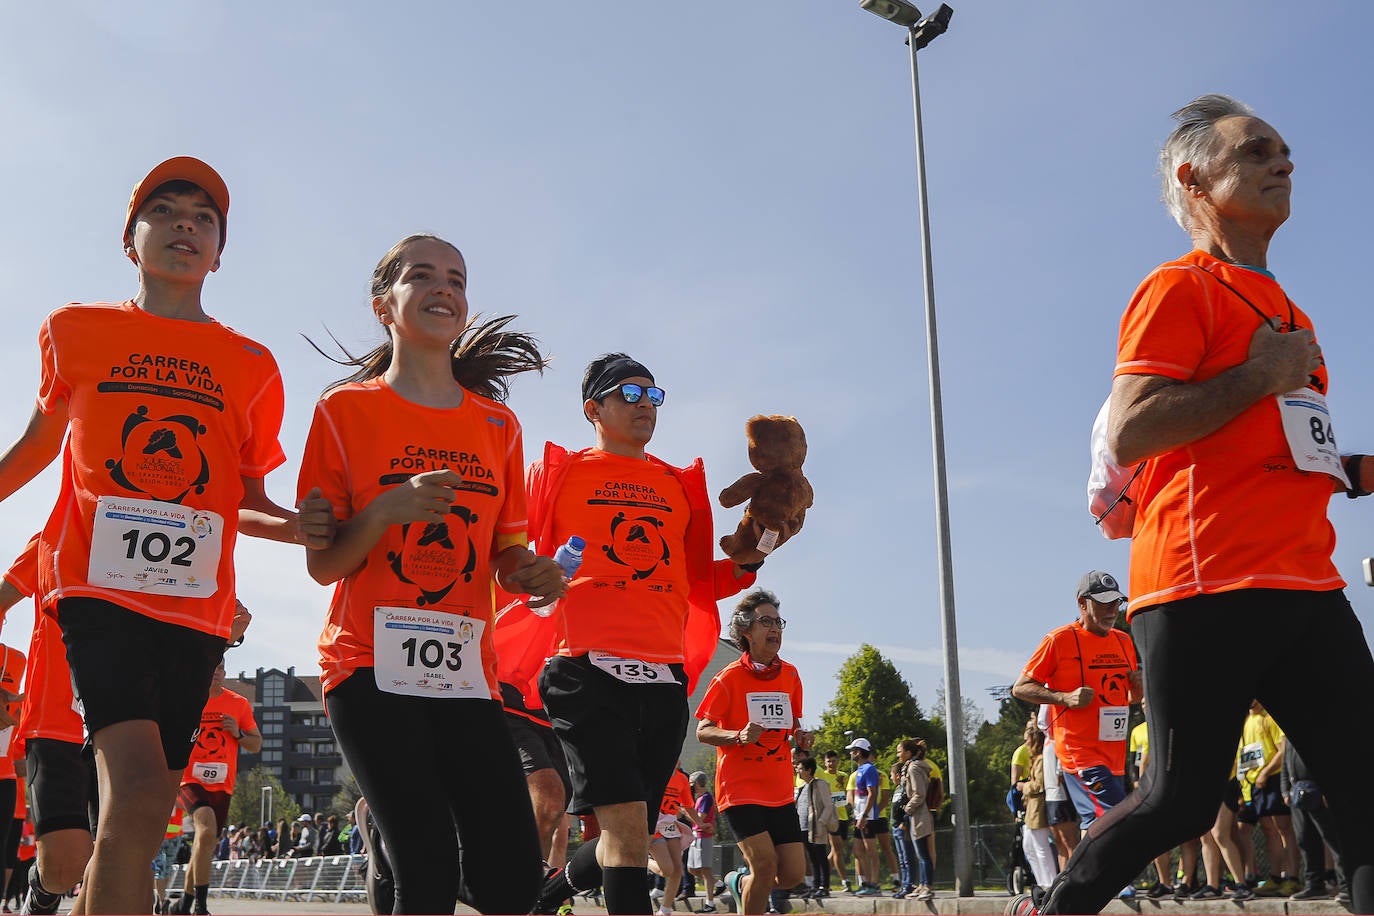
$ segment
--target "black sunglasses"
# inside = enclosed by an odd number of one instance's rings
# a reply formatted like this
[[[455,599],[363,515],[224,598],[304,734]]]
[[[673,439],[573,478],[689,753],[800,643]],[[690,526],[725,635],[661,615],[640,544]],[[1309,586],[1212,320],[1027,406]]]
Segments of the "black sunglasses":
[[[633,383],[625,383],[610,387],[593,398],[599,401],[618,391],[624,401],[629,404],[636,404],[646,394],[650,404],[655,407],[660,407],[664,402],[666,395],[664,389],[653,386],[646,387]]]

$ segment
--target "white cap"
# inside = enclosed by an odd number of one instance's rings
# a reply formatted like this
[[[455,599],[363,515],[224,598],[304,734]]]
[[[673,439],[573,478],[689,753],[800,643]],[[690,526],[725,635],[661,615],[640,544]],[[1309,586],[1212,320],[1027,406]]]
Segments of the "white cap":
[[[854,739],[850,744],[846,745],[845,750],[851,750],[856,748],[872,753],[872,746],[868,739],[860,737]]]

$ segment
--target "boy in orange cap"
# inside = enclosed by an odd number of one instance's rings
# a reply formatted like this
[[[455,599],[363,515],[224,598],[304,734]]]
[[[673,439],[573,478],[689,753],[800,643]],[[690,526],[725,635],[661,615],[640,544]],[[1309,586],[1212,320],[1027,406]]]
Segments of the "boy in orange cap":
[[[205,703],[213,671],[222,658],[235,610],[233,550],[238,532],[316,547],[332,540],[332,515],[324,501],[306,500],[299,514],[275,504],[265,495],[264,475],[285,460],[277,438],[283,414],[283,388],[277,365],[266,347],[218,323],[201,307],[203,281],[219,267],[230,196],[223,180],[207,163],[179,156],[159,164],[133,188],[122,233],[125,253],[139,270],[139,293],[129,301],[66,305],[49,314],[39,333],[42,373],[36,408],[23,435],[0,457],[0,501],[38,475],[63,449],[60,495],[40,540],[38,583],[43,607],[57,616],[85,723],[94,743],[101,798],[96,844],[78,905],[85,912],[141,912],[153,893],[150,872]]]

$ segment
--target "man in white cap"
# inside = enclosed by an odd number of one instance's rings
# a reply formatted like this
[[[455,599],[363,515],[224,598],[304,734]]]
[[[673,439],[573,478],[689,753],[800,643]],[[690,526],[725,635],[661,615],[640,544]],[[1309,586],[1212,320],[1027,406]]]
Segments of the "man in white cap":
[[[1013,696],[1028,703],[1048,704],[1051,734],[1071,799],[1080,815],[1082,831],[1125,797],[1124,777],[1130,703],[1140,702],[1141,678],[1134,645],[1128,635],[1114,626],[1126,598],[1113,575],[1095,570],[1081,577],[1076,591],[1080,619],[1051,631],[1042,641],[1012,689]]]
[[[852,780],[854,792],[853,815],[854,819],[856,870],[863,873],[854,896],[878,896],[881,892],[878,882],[879,868],[877,843],[868,841],[876,835],[871,831],[880,814],[879,808],[881,784],[879,772],[872,762],[872,746],[867,738],[857,737],[846,747],[856,767]]]

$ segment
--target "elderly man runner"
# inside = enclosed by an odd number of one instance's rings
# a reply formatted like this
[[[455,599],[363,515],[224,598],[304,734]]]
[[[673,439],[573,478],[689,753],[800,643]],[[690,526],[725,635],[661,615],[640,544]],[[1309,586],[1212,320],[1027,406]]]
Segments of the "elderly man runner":
[[[1277,130],[1230,97],[1206,95],[1181,108],[1160,156],[1165,202],[1193,241],[1194,251],[1154,269],[1138,289],[1122,318],[1107,444],[1123,468],[1143,462],[1133,534],[1128,613],[1143,665],[1151,753],[1140,789],[1094,823],[1038,909],[1044,913],[1095,913],[1155,855],[1207,830],[1217,812],[1249,702],[1258,697],[1298,747],[1328,796],[1350,873],[1355,913],[1374,913],[1374,834],[1367,829],[1372,806],[1351,763],[1374,756],[1374,732],[1357,726],[1374,681],[1374,660],[1331,558],[1335,537],[1326,510],[1333,493],[1364,495],[1374,476],[1371,458],[1338,453],[1335,423],[1324,403],[1329,381],[1310,317],[1288,297],[1269,267],[1268,243],[1289,215],[1293,165],[1288,146]],[[1266,633],[1240,653],[1231,650],[1237,632]]]

